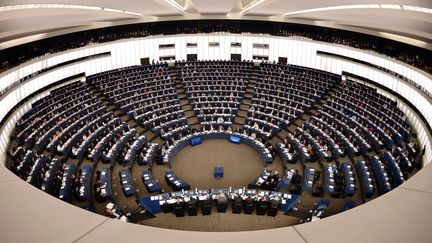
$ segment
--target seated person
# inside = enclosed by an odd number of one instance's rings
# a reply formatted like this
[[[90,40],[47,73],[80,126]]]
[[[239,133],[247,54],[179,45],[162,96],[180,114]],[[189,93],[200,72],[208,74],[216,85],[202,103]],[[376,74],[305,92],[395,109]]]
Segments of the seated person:
[[[232,131],[232,130],[231,126],[229,126],[226,131],[231,133]]]
[[[218,204],[227,204],[228,200],[224,193],[219,193],[217,196],[217,200]]]
[[[253,126],[254,129],[259,129],[259,126],[257,122],[255,122]]]
[[[279,181],[279,175],[277,169],[272,175],[268,176],[266,181],[265,181],[263,185],[263,189],[272,191],[275,190],[276,187]]]
[[[161,146],[160,153],[162,158],[166,155],[167,151],[167,150],[166,146]]]

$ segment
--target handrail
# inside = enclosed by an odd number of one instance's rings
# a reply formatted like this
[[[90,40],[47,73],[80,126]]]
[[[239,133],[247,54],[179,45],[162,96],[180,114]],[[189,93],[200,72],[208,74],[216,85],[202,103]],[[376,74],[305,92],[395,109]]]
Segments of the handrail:
[[[80,73],[75,75],[74,75],[60,80],[46,86],[34,92],[23,99],[19,102],[4,116],[0,122],[0,129],[4,124],[14,112],[26,102],[31,99],[43,92],[62,83],[75,79],[82,77],[85,77],[85,73]]]
[[[2,90],[0,92],[0,100],[2,99],[4,94],[8,91],[12,89],[19,84],[27,80],[28,79],[33,78],[39,75],[56,69],[64,66],[90,59],[103,57],[110,56],[112,52],[102,52],[104,53],[100,53],[87,56],[59,63],[50,67],[45,68],[38,71],[30,74],[12,83],[8,86]]]
[[[338,54],[321,51],[317,50],[317,55],[329,56],[338,58],[346,60],[364,65],[383,71],[393,76],[406,82],[414,87],[425,95],[430,103],[432,103],[432,94],[428,92],[430,91],[425,90],[422,86],[416,83],[410,79],[400,74],[388,69],[378,65],[365,61],[346,56]]]

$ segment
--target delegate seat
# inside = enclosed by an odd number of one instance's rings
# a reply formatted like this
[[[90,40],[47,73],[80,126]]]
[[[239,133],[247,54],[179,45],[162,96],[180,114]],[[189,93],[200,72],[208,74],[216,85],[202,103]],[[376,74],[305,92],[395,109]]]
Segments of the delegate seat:
[[[130,170],[125,168],[126,169],[121,169],[119,173],[120,178],[123,192],[124,192],[125,196],[127,196],[128,197],[133,195],[137,192],[134,186],[133,186],[131,174],[130,175]]]

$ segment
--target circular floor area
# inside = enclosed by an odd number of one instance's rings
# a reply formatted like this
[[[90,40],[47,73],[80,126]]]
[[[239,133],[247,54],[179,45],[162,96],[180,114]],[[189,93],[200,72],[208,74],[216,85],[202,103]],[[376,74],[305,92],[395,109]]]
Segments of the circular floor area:
[[[231,186],[234,188],[245,187],[260,174],[265,167],[261,155],[252,148],[244,144],[233,144],[226,140],[218,139],[204,140],[202,144],[193,147],[189,146],[181,150],[175,157],[172,164],[172,168],[178,176],[190,184],[192,188],[227,188]],[[224,166],[224,175],[222,179],[216,179],[213,174],[215,166]],[[275,163],[266,167],[272,169],[282,171],[282,165],[279,163]]]

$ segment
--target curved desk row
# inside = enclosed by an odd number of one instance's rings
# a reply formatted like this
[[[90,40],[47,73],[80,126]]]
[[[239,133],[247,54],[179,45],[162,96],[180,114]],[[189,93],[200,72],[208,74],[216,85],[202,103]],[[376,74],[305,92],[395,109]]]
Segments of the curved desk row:
[[[140,198],[140,203],[149,213],[156,214],[164,211],[165,207],[171,206],[175,204],[188,202],[191,200],[197,200],[198,203],[207,201],[216,200],[220,194],[224,194],[227,199],[231,200],[235,200],[239,198],[244,201],[247,200],[251,200],[255,202],[265,201],[269,202],[276,201],[280,201],[279,211],[287,212],[294,207],[298,200],[298,196],[297,195],[273,191],[250,189],[241,188],[237,189],[228,188],[230,189],[226,189],[186,190],[181,191],[164,193],[153,196],[147,196]]]
[[[168,164],[171,169],[172,161],[176,154],[181,150],[191,144],[191,140],[194,138],[199,137],[203,140],[214,139],[225,139],[229,140],[231,135],[239,137],[240,139],[238,143],[243,143],[255,149],[261,156],[265,164],[273,162],[273,157],[268,149],[260,142],[254,139],[247,135],[242,134],[233,132],[219,131],[207,131],[203,132],[200,132],[193,134],[188,135],[181,139],[177,141],[167,149],[167,151],[163,158],[164,162]]]

